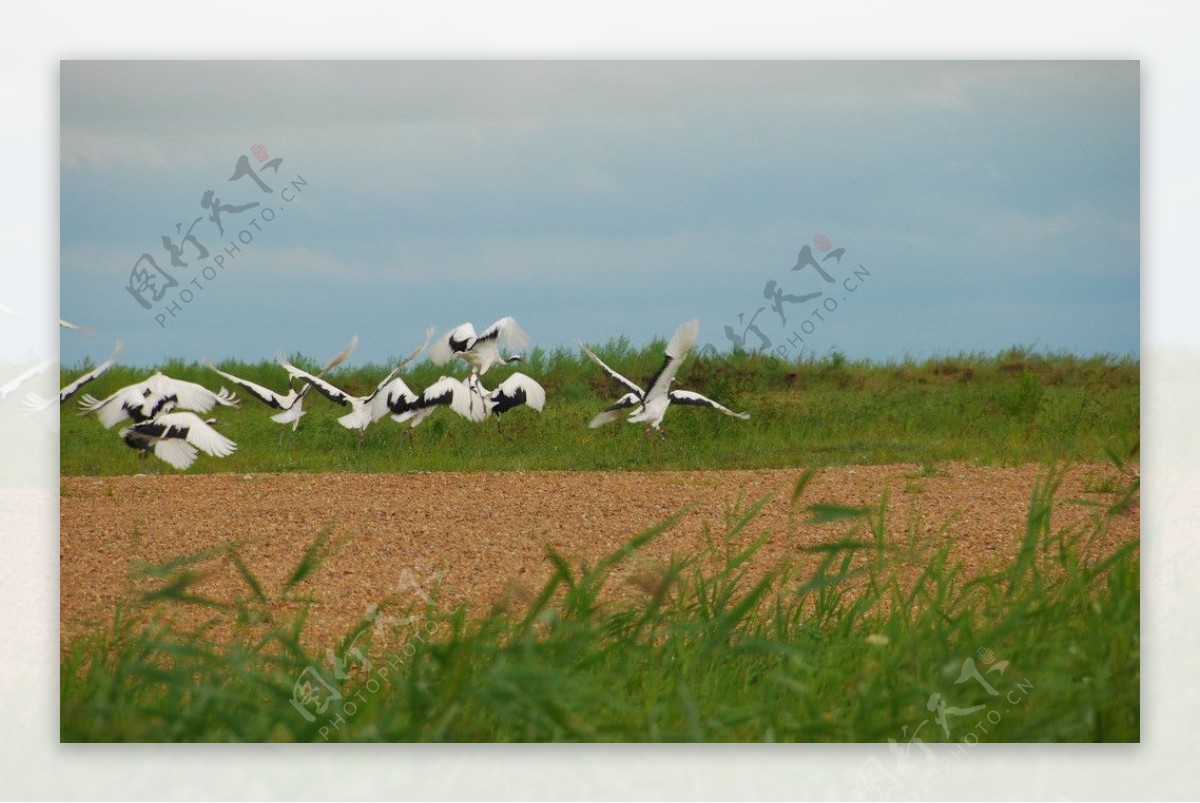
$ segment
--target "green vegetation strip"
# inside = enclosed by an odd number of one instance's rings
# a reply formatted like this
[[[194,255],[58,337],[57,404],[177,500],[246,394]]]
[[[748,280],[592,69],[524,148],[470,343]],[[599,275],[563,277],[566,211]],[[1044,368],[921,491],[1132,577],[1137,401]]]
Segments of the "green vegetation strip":
[[[742,422],[705,409],[675,407],[667,412],[662,439],[622,420],[591,431],[586,423],[623,392],[578,352],[533,350],[518,369],[544,385],[549,398],[543,414],[519,407],[501,418],[502,431],[491,421],[473,424],[441,410],[406,437],[406,427],[384,418],[369,429],[363,442],[335,421],[346,411],[312,392],[305,398],[306,413],[297,432],[269,421],[272,411],[240,391],[241,408],[216,408],[219,429],[239,444],[236,454],[223,460],[202,455],[187,472],[350,472],[597,469],[725,469],[966,460],[993,466],[1052,461],[1101,462],[1108,452],[1135,454],[1139,436],[1139,363],[1131,358],[1040,355],[1019,347],[997,355],[969,354],[923,361],[880,363],[848,360],[839,354],[797,363],[759,354],[691,355],[681,369],[676,386],[697,391],[752,417]],[[118,475],[138,472],[137,455],[93,417],[79,417],[76,398],[60,410],[62,475]],[[649,377],[661,363],[663,342],[637,350],[620,339],[597,349],[602,359],[637,382]],[[368,365],[335,370],[328,379],[353,394],[367,395],[392,365]],[[220,368],[278,391],[286,390],[286,373],[275,363],[244,364],[227,360]],[[155,370],[117,366],[84,390],[101,398]],[[156,367],[174,377],[220,388],[221,378],[199,364],[175,361]],[[404,376],[417,393],[444,373],[465,374],[459,366],[436,367],[425,361]],[[507,367],[488,372],[486,385],[492,388],[513,370]],[[85,369],[78,365],[61,372],[64,385]],[[295,354],[293,362],[315,371],[316,361]]]

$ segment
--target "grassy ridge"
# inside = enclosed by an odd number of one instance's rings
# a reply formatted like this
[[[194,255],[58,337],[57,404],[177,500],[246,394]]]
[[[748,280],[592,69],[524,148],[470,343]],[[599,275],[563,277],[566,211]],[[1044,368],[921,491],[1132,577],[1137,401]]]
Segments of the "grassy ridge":
[[[666,441],[647,438],[639,427],[620,422],[590,431],[586,422],[620,395],[619,388],[576,351],[535,349],[518,369],[540,381],[548,392],[547,408],[539,415],[521,407],[503,418],[503,436],[492,422],[473,424],[441,410],[415,431],[410,444],[401,427],[386,418],[370,428],[363,444],[335,421],[344,411],[312,392],[305,400],[306,414],[296,435],[269,421],[270,410],[240,391],[240,409],[217,408],[220,429],[239,444],[237,454],[221,460],[201,456],[189,472],[601,469],[655,469],[742,468],[968,460],[991,464],[1103,460],[1107,449],[1125,453],[1137,447],[1139,426],[1139,364],[1133,358],[1042,355],[1016,348],[997,355],[966,354],[931,360],[882,363],[851,361],[838,354],[795,363],[759,354],[693,355],[683,364],[676,386],[698,391],[753,417],[743,422],[706,410],[674,408],[665,417]],[[109,474],[135,473],[137,456],[91,417],[80,418],[74,399],[60,411],[62,474]],[[611,366],[638,382],[651,375],[661,362],[662,341],[637,350],[624,340],[615,340],[597,350]],[[351,393],[368,394],[391,365],[366,365],[336,369],[328,378]],[[229,361],[222,369],[282,392],[286,373],[273,362],[246,364]],[[153,370],[117,366],[85,389],[99,398],[144,377]],[[157,368],[172,376],[217,388],[222,379],[198,364],[173,361]],[[417,391],[458,366],[439,368],[424,360],[404,376]],[[491,388],[512,371],[501,367],[486,375]],[[315,361],[295,354],[294,363],[315,371]],[[62,371],[64,385],[84,369],[79,366]]]
[[[822,557],[819,568],[801,575],[785,562],[764,573],[749,574],[745,563],[766,538],[754,525],[762,502],[730,513],[723,529],[713,533],[708,552],[635,576],[639,594],[607,595],[614,571],[673,523],[670,519],[638,535],[594,567],[575,566],[550,551],[554,574],[536,598],[519,609],[441,612],[385,601],[375,622],[363,621],[337,647],[342,670],[301,646],[307,583],[328,546],[318,541],[281,589],[265,588],[232,549],[141,568],[110,629],[72,643],[61,665],[61,740],[67,741],[875,741],[1137,741],[1140,729],[1139,562],[1135,544],[1089,560],[1087,544],[1136,499],[1137,481],[1129,475],[1114,506],[1098,509],[1090,527],[1071,532],[1053,527],[1050,515],[1061,472],[1047,470],[1031,495],[1025,538],[1011,564],[991,577],[967,578],[947,560],[948,551],[885,543],[886,499],[870,510],[800,504],[809,472],[798,481],[792,504],[815,521],[845,520],[844,537],[809,549]],[[211,561],[232,561],[246,583],[235,599],[212,600],[194,594],[193,586]],[[211,611],[207,625],[188,631],[162,617],[146,625],[146,605],[163,604]],[[233,635],[219,647],[209,635],[214,627]],[[922,747],[908,756],[920,769]]]

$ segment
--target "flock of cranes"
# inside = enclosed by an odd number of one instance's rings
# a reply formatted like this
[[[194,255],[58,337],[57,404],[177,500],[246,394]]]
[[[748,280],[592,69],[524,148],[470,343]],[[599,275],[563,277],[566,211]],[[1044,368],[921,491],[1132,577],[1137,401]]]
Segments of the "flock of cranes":
[[[483,385],[483,376],[494,366],[522,362],[521,351],[529,344],[528,336],[512,317],[502,318],[480,333],[466,322],[433,340],[434,328],[427,330],[424,342],[406,357],[365,396],[355,396],[334,385],[323,376],[348,358],[358,346],[357,336],[314,375],[277,356],[288,377],[287,392],[278,392],[217,368],[207,357],[203,362],[210,370],[274,411],[271,421],[297,428],[303,413],[304,396],[311,390],[349,411],[336,420],[341,426],[357,432],[361,443],[368,426],[386,416],[408,425],[407,434],[442,406],[473,422],[496,418],[521,405],[541,412],[546,402],[546,391],[537,381],[518,370],[489,390]],[[223,386],[216,393],[196,383],[175,379],[158,372],[101,400],[85,393],[80,404],[82,416],[94,413],[107,430],[128,419],[131,423],[118,431],[124,443],[137,450],[142,462],[151,454],[178,469],[187,469],[201,452],[218,458],[234,453],[237,444],[216,429],[216,418],[202,418],[218,406],[237,407],[240,400]],[[747,420],[749,413],[738,413],[696,392],[670,389],[681,364],[696,343],[699,325],[694,319],[679,326],[668,343],[661,366],[643,388],[605,364],[594,352],[580,342],[580,350],[626,392],[589,422],[591,428],[607,424],[628,413],[627,420],[658,432],[670,404],[708,407],[729,416]],[[440,366],[459,359],[471,368],[465,379],[445,375],[419,393],[408,386],[399,374],[428,349],[430,361]],[[61,389],[58,401],[62,403],[114,365],[123,347],[119,342],[110,358]],[[54,403],[29,394],[24,403],[33,410],[44,409]]]

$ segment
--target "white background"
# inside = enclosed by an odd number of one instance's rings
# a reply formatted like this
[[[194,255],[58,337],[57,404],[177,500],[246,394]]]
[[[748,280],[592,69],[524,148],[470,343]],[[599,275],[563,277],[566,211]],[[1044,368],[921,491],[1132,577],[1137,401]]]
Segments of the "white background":
[[[1138,745],[979,745],[960,755],[920,797],[967,799],[1196,797],[1199,793],[1193,736],[1200,711],[1196,624],[1196,499],[1200,497],[1200,459],[1195,418],[1200,401],[1200,334],[1193,310],[1200,293],[1193,232],[1198,224],[1196,15],[1185,3],[1007,2],[1003,4],[846,2],[808,9],[797,4],[620,3],[432,3],[410,6],[340,2],[313,6],[267,3],[47,3],[8,10],[0,36],[0,128],[3,303],[25,310],[27,325],[8,337],[7,350],[32,356],[57,354],[58,60],[110,58],[1064,58],[1135,59],[1142,63],[1143,153],[1142,303],[1143,411],[1143,548],[1142,743]],[[0,779],[0,794],[23,798],[205,798],[798,799],[855,798],[857,773],[872,756],[893,767],[886,746],[303,746],[131,746],[58,744],[58,598],[57,433],[47,429],[43,454],[5,449],[1,458],[26,479],[0,491]]]

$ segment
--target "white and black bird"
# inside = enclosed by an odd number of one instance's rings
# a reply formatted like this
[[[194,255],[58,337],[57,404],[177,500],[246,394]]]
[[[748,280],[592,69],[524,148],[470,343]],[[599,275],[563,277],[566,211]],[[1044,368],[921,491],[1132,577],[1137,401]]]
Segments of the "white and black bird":
[[[124,345],[122,341],[118,341],[111,355],[106,360],[80,376],[60,390],[59,399],[60,404],[64,403],[82,387],[96,379],[115,364],[118,356],[122,353]],[[48,408],[53,404],[53,400],[43,398],[39,395],[31,392],[23,400],[24,406],[32,412],[38,412]]]
[[[444,376],[428,388],[413,402],[404,409],[393,407],[393,420],[402,423],[409,420],[411,427],[416,427],[440,406],[445,406],[471,421],[478,422],[490,417],[497,417],[518,406],[525,405],[539,412],[544,408],[546,397],[544,388],[529,376],[516,371],[491,391],[486,390],[479,381],[462,380],[452,377]]]
[[[203,361],[206,366],[232,383],[242,388],[254,398],[271,408],[281,411],[271,417],[272,421],[282,424],[291,423],[293,433],[297,428],[304,413],[303,407],[303,398],[311,385],[305,384],[298,390],[289,386],[287,395],[278,393],[258,384],[223,371],[217,368],[207,357]],[[356,334],[346,348],[337,354],[324,364],[316,376],[321,376],[350,357],[357,347],[359,340]]]
[[[216,457],[226,457],[236,451],[236,444],[213,427],[215,419],[204,420],[197,414],[187,411],[174,412],[168,409],[151,420],[136,423],[121,430],[119,434],[126,444],[139,451],[139,459],[144,461],[151,452],[160,459],[180,470],[185,470],[194,462],[199,450]]]
[[[749,413],[735,412],[713,400],[693,391],[669,389],[681,364],[696,342],[699,328],[698,321],[692,320],[679,326],[666,347],[663,364],[648,382],[645,390],[607,365],[594,353],[580,342],[580,349],[610,377],[626,388],[627,392],[612,405],[593,418],[588,427],[595,428],[615,420],[628,410],[632,411],[627,420],[632,423],[646,423],[647,431],[659,429],[668,407],[673,404],[707,407],[727,415],[744,420],[750,417]]]
[[[513,353],[523,350],[529,343],[528,336],[512,317],[504,317],[494,323],[481,334],[477,335],[472,323],[464,323],[447,332],[430,347],[429,359],[436,365],[444,365],[456,356],[472,366],[472,376],[483,376],[491,367],[502,364],[522,361],[521,355]],[[501,347],[510,352],[507,357],[502,354]]]
[[[317,375],[312,375],[284,360],[280,362],[292,378],[301,380],[334,403],[351,408],[351,412],[339,417],[338,422],[345,428],[358,430],[361,440],[367,427],[387,414],[395,407],[414,402],[418,397],[398,375],[426,349],[434,331],[432,326],[426,333],[424,342],[403,359],[376,387],[371,393],[365,396],[355,396],[341,389]]]
[[[85,335],[90,336],[95,333],[93,328],[89,326],[77,324],[61,319],[59,321],[61,328],[73,329],[78,331]]]
[[[338,418],[338,423],[347,428],[357,430],[361,439],[368,427],[388,413],[392,406],[415,401],[418,397],[398,375],[403,366],[398,367],[382,380],[371,393],[365,396],[356,396],[319,377],[308,373],[284,361],[283,365],[291,377],[302,380],[315,389],[323,396],[336,404],[352,408],[350,412]]]
[[[196,383],[176,379],[157,372],[141,382],[122,388],[105,399],[98,399],[86,393],[80,402],[81,416],[95,411],[104,428],[109,428],[126,418],[131,418],[136,423],[152,420],[165,411],[169,407],[206,414],[216,405],[235,407],[240,406],[236,396],[222,386],[219,392],[214,392]]]

